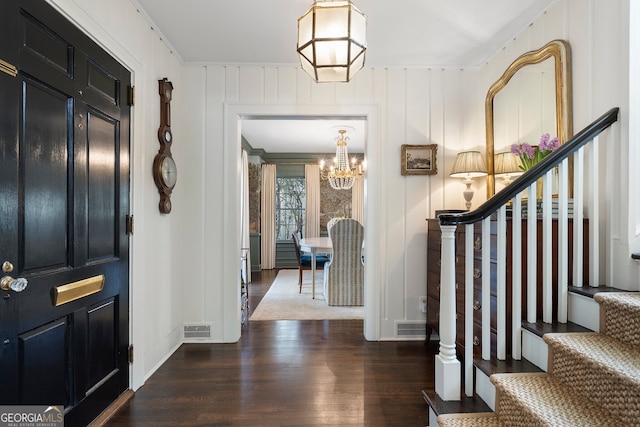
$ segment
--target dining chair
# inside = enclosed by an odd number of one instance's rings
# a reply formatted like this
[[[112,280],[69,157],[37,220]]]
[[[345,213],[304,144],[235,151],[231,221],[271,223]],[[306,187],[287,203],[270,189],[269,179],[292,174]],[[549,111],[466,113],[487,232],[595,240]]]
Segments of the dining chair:
[[[355,219],[343,219],[333,225],[329,231],[333,250],[331,260],[324,265],[324,294],[328,305],[347,306],[362,306],[364,300],[363,296],[364,286],[364,265],[362,255],[362,248],[364,236],[364,227]]]
[[[299,278],[298,282],[299,288],[299,293],[301,293],[303,273],[303,270],[311,270],[311,254],[303,253],[301,252],[299,242],[299,237],[296,233],[292,233],[292,237],[297,260],[298,264],[299,272]],[[329,258],[325,255],[320,254],[316,254],[316,269],[324,267],[325,263],[329,261]]]

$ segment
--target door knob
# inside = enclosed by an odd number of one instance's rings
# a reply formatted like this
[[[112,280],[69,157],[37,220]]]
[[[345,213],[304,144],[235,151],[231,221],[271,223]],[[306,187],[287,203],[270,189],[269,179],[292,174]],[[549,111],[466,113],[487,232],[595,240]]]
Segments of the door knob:
[[[12,290],[16,292],[21,292],[27,287],[28,283],[27,279],[21,278],[15,279],[10,276],[4,276],[0,281],[0,289],[7,291]]]

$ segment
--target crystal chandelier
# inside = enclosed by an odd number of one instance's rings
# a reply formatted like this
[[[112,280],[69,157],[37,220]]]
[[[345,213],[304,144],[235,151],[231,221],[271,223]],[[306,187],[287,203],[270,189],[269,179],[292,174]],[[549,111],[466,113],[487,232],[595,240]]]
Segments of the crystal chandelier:
[[[347,144],[349,137],[345,135],[347,130],[340,129],[336,138],[336,156],[334,159],[334,164],[330,166],[328,171],[325,168],[325,162],[321,159],[320,166],[320,174],[322,179],[328,180],[332,188],[339,190],[344,190],[349,189],[354,185],[355,179],[361,177],[364,173],[363,165],[357,163],[356,158],[352,158],[351,164],[348,159]]]
[[[303,16],[298,19],[298,35],[297,52],[299,53],[302,69],[306,72],[317,82],[347,82],[364,66],[366,47],[366,16],[352,4],[351,0],[316,0],[313,5]]]

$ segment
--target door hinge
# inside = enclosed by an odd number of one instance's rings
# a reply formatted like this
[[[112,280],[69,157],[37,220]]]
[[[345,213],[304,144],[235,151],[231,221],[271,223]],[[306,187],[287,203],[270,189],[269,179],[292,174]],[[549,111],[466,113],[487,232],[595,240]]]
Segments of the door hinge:
[[[0,71],[1,71],[12,76],[12,77],[16,77],[18,72],[18,69],[13,65],[7,62],[0,59]]]
[[[131,235],[133,234],[134,226],[134,216],[132,215],[126,215],[126,234]]]
[[[131,344],[128,349],[128,362],[129,364],[133,364],[134,362],[134,346]]]
[[[134,106],[135,104],[135,87],[131,85],[129,85],[127,89],[127,104],[130,106]]]

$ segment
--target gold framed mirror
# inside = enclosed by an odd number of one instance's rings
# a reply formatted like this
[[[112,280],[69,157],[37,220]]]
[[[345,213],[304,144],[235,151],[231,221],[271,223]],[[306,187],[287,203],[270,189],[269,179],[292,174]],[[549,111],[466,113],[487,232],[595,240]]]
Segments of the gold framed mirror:
[[[572,105],[571,90],[570,49],[568,43],[562,40],[553,40],[538,50],[527,52],[516,59],[489,89],[485,101],[486,130],[487,198],[495,195],[494,155],[499,152],[509,151],[513,143],[527,142],[536,146],[542,133],[548,133],[559,138],[560,145],[572,137]],[[572,165],[570,164],[570,188],[572,185]]]

